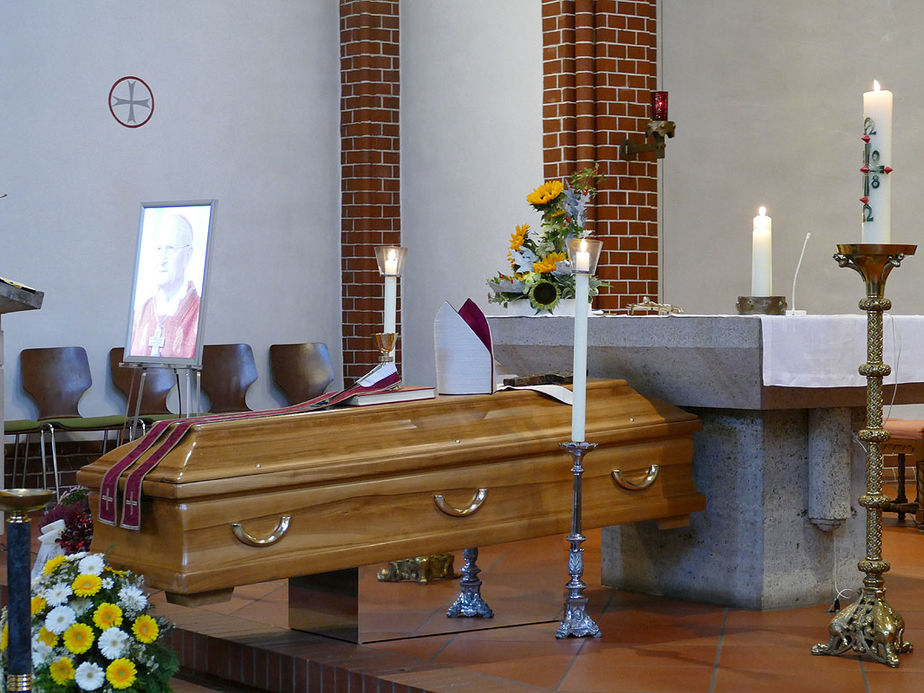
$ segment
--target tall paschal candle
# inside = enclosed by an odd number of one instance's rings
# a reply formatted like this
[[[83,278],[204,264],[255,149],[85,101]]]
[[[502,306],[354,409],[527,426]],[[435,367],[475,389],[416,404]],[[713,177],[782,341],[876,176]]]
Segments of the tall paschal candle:
[[[893,95],[891,91],[881,90],[878,82],[874,80],[874,90],[863,94],[864,139],[866,151],[864,158],[864,180],[861,241],[865,243],[891,243],[891,182],[889,173],[892,162],[892,135]]]

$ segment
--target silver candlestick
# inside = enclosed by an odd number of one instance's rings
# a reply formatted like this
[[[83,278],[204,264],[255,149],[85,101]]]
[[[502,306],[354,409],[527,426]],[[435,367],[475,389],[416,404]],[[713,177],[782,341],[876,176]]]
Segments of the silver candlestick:
[[[583,593],[586,586],[582,579],[584,569],[583,552],[581,545],[586,539],[582,534],[582,475],[584,470],[581,463],[583,456],[598,446],[594,443],[582,442],[568,442],[559,444],[570,453],[573,461],[572,472],[574,476],[571,532],[567,539],[570,543],[568,566],[570,581],[566,584],[567,594],[564,607],[564,617],[556,633],[556,638],[593,636],[599,638],[602,634],[598,626],[586,613],[587,598]]]

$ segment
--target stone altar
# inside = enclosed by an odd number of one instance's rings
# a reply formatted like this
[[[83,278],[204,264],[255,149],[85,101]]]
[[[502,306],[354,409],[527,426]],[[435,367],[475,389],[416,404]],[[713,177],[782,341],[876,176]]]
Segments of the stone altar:
[[[701,417],[704,429],[694,437],[693,475],[696,485],[707,497],[707,510],[692,515],[690,527],[662,530],[647,522],[603,529],[603,583],[613,587],[750,609],[785,608],[833,601],[836,589],[855,588],[862,579],[855,562],[863,554],[865,520],[857,499],[865,487],[865,453],[852,434],[864,425],[866,394],[857,370],[865,354],[865,320],[860,316],[620,316],[591,316],[588,331],[588,369],[591,377],[624,378],[639,392],[685,408]],[[504,370],[519,374],[571,370],[573,323],[569,317],[489,317],[496,358]],[[924,379],[912,350],[914,332],[921,334],[924,317],[894,315],[886,325],[886,364],[900,357],[904,365],[897,372],[899,387],[887,386],[884,399],[899,404],[924,402]],[[784,328],[795,348],[787,360],[828,364],[829,375],[844,372],[839,382],[803,388],[801,378],[792,378],[792,385],[780,385],[766,369],[780,343],[766,340],[770,327]],[[824,341],[827,329],[841,330],[843,342]],[[890,335],[900,346],[890,354]],[[859,331],[855,342],[849,330]]]

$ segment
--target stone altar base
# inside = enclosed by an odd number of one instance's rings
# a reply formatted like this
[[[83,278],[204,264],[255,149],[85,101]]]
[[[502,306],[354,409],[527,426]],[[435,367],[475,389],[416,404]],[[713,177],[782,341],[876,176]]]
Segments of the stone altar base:
[[[865,486],[865,455],[859,445],[851,442],[851,426],[860,427],[862,409],[839,409],[827,424],[830,436],[823,443],[809,433],[810,410],[748,411],[690,409],[704,420],[704,430],[695,436],[693,480],[709,500],[707,512],[692,514],[690,527],[662,531],[651,522],[605,527],[602,536],[602,584],[612,587],[755,610],[786,608],[834,601],[834,584],[840,589],[857,587],[862,576],[856,566],[864,551],[865,522],[856,501]],[[818,486],[840,497],[845,522],[841,526],[819,528],[810,518],[809,488]],[[820,453],[819,445],[841,448],[839,458],[823,479],[809,480],[811,458]],[[849,482],[849,491],[837,485]]]

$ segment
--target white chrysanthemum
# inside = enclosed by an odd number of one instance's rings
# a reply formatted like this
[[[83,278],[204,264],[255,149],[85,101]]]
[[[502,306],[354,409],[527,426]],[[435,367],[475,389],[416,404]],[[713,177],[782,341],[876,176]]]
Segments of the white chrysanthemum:
[[[76,615],[73,609],[67,606],[57,606],[48,613],[45,619],[45,628],[53,633],[60,635],[69,627],[76,622]]]
[[[78,618],[85,614],[89,610],[93,608],[94,604],[92,600],[88,598],[79,598],[71,600],[69,605],[73,608]]]
[[[71,554],[67,554],[67,560],[71,562],[75,562],[79,561],[90,554],[86,551],[84,551]]]
[[[90,554],[81,559],[78,564],[78,569],[81,574],[100,575],[105,567],[104,561],[101,555],[97,554]]]
[[[101,579],[101,587],[106,590],[112,589],[114,585],[114,580],[110,577],[106,577]]]
[[[105,681],[105,672],[100,666],[92,662],[86,661],[78,666],[75,672],[75,680],[80,689],[88,691],[95,690],[101,687]]]
[[[97,641],[100,652],[109,660],[113,660],[122,656],[126,642],[129,638],[128,634],[117,627],[110,627],[101,633]]]
[[[47,587],[44,591],[43,595],[47,604],[53,607],[60,606],[66,603],[68,599],[73,593],[72,587],[66,583],[62,582],[58,582]]]
[[[36,638],[34,638],[32,642],[32,658],[33,668],[37,669],[49,663],[53,652],[53,648]]]
[[[147,605],[147,599],[142,590],[136,586],[132,585],[126,585],[120,589],[118,596],[119,598],[119,605],[126,611],[132,613],[137,613],[143,610]]]

